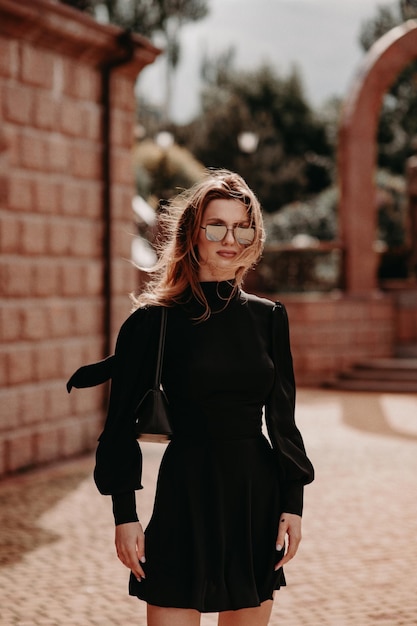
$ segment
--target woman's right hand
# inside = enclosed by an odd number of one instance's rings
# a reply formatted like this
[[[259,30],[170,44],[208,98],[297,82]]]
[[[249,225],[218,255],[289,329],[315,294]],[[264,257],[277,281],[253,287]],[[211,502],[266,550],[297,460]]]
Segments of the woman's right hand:
[[[140,522],[130,522],[122,524],[116,526],[115,535],[115,541],[117,556],[122,563],[131,570],[139,582],[146,577],[140,563],[145,563],[145,542],[144,533]]]

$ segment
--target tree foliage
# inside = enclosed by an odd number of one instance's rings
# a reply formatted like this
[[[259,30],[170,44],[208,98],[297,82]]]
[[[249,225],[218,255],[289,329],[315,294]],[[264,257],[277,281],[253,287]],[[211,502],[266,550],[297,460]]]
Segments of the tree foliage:
[[[191,21],[196,21],[205,17],[208,11],[207,0],[61,0],[61,2],[83,11],[88,12],[94,16],[104,11],[107,15],[108,21],[151,38],[157,32],[165,33],[168,40],[171,32],[177,30],[178,26]]]
[[[417,151],[417,62],[413,62],[399,75],[385,97],[382,106],[378,131],[378,164],[394,173],[403,173],[406,159]],[[377,15],[363,24],[359,38],[362,48],[366,51],[384,34],[410,17],[417,17],[417,7],[413,6],[413,3],[402,0],[395,7],[386,6],[378,7]]]
[[[181,49],[180,44],[180,33],[184,24],[200,20],[208,14],[208,0],[60,0],[64,3],[80,10],[85,11],[96,17],[104,15],[108,21],[128,30],[139,33],[151,38],[155,35],[161,35],[163,39],[163,45],[167,62],[165,103],[164,112],[165,120],[168,120],[172,96],[172,79],[179,62]]]
[[[295,67],[287,77],[280,77],[269,64],[252,71],[235,71],[233,52],[228,51],[216,59],[205,61],[202,70],[204,86],[201,96],[202,112],[190,125],[177,130],[178,138],[208,167],[224,167],[240,172],[257,193],[265,210],[270,212],[289,202],[303,198],[326,187],[330,181],[327,163],[323,158],[330,156],[331,150],[323,124],[314,115],[304,95],[301,77]],[[254,133],[258,144],[255,151],[247,153],[239,140],[243,133]]]

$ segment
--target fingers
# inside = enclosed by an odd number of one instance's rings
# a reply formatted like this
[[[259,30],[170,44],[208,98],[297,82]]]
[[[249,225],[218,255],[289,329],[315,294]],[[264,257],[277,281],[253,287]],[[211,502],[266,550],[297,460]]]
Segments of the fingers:
[[[275,566],[275,570],[277,570],[291,560],[297,552],[302,537],[301,530],[301,517],[297,515],[285,513],[281,515],[277,539],[277,551],[283,550],[286,546],[286,550],[286,551],[281,559]],[[286,544],[286,536],[287,538],[287,547]]]
[[[276,547],[277,551],[281,551],[282,549],[285,545],[285,540],[288,528],[288,517],[285,516],[285,514],[282,514],[280,518],[279,525],[277,540],[277,544]]]
[[[133,522],[116,526],[115,542],[117,555],[120,561],[131,570],[139,582],[146,576],[142,566],[145,561],[145,547],[144,534],[141,525],[137,522]]]

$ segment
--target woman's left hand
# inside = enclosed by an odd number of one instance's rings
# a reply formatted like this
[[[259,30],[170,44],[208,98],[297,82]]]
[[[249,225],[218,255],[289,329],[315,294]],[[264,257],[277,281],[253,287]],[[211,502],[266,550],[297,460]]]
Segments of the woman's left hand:
[[[287,513],[281,513],[277,539],[277,551],[281,551],[285,546],[286,550],[283,557],[275,566],[275,570],[277,570],[293,558],[297,551],[302,537],[301,528],[302,517],[298,515]],[[288,536],[287,547],[286,545],[286,538]]]

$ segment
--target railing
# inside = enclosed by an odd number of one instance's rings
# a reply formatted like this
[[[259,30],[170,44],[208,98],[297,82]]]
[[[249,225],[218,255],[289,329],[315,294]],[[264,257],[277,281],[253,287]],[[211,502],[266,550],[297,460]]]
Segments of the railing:
[[[341,242],[335,241],[329,241],[300,246],[288,243],[278,244],[270,244],[265,247],[262,259],[255,271],[254,276],[258,288],[265,292],[326,292],[343,289],[343,248]]]

